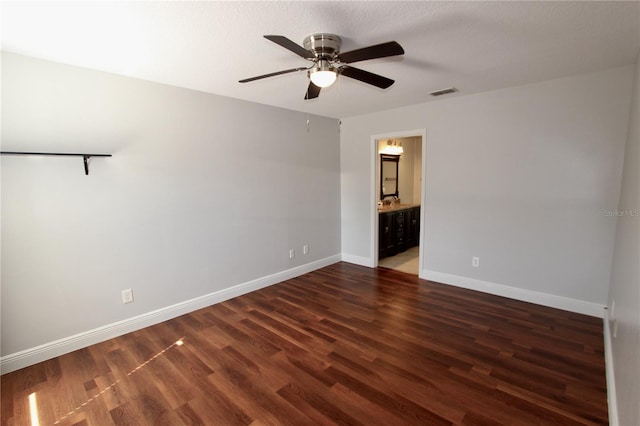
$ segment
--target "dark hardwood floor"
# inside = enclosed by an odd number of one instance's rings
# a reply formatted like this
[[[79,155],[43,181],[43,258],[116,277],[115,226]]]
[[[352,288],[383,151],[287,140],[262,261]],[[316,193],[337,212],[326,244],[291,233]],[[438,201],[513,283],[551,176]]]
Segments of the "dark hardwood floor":
[[[450,425],[607,424],[607,411],[602,319],[594,318],[425,281],[400,272],[338,263],[321,270],[2,376],[1,425],[31,425],[30,398],[35,399],[40,425],[212,425],[257,424]]]

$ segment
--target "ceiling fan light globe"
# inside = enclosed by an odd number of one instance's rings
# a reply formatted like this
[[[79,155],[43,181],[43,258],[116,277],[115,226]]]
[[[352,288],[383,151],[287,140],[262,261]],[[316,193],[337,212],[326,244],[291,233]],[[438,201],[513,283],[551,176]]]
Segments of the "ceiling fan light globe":
[[[310,78],[313,83],[314,84],[319,87],[324,88],[331,86],[337,79],[337,75],[335,71],[329,70],[319,70],[311,73]]]

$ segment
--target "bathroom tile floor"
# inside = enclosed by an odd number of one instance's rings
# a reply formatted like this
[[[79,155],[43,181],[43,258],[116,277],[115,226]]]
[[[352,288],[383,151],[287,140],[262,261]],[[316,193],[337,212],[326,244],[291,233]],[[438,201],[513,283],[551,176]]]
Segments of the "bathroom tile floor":
[[[415,275],[419,275],[419,247],[416,246],[394,256],[381,259],[378,266],[395,270]]]

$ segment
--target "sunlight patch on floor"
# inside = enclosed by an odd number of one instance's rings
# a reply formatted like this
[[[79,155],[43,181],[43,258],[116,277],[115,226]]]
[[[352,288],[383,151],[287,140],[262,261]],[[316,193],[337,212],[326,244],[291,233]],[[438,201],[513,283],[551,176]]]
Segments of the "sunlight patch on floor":
[[[30,394],[29,395],[28,397],[29,401],[30,415],[31,421],[31,426],[38,426],[40,425],[37,405],[36,393],[34,392]]]
[[[83,403],[56,421],[54,425],[60,424],[62,421],[71,416],[83,408],[96,399],[100,397],[106,392],[120,383],[120,379],[118,379],[98,393],[89,398]],[[183,346],[185,337],[182,337],[173,343],[151,357],[127,373],[127,377],[132,375],[172,348],[178,346]],[[31,394],[29,397],[31,408],[36,404],[31,405],[31,397],[33,396],[35,402],[35,394]],[[33,407],[32,410],[32,426],[39,425],[39,423],[33,423],[34,416],[33,415]],[[36,419],[37,417],[37,406],[36,408]]]

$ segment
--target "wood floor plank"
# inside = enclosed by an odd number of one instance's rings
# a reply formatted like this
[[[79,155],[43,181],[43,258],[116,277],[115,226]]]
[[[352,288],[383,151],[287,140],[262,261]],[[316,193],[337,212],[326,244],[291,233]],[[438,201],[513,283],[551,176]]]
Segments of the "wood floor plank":
[[[301,276],[2,376],[0,417],[2,426],[31,425],[29,395],[37,396],[40,425],[304,425],[308,424],[423,425],[583,425],[608,424],[602,319],[600,319],[426,281],[410,275],[384,268],[372,269],[346,263],[338,263]]]
[[[236,395],[235,401],[252,419],[259,419],[262,423],[271,424],[304,424],[307,420],[303,414],[295,407],[291,406],[281,399],[272,397],[275,391],[286,384],[281,385],[270,377],[266,377],[259,368],[245,371],[235,366],[235,353],[221,351],[218,360],[220,367],[216,368],[216,372],[208,377],[219,389],[228,394]]]

